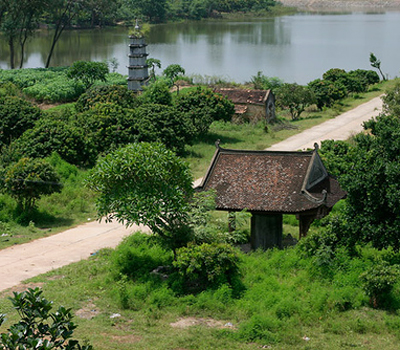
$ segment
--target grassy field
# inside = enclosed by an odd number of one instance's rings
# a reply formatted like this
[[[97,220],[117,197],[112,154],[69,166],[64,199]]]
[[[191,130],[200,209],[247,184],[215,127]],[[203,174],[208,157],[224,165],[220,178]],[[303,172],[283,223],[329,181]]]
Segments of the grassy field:
[[[399,303],[399,282],[393,294],[393,309],[377,310],[370,307],[368,298],[360,285],[359,275],[371,265],[372,250],[366,248],[359,258],[350,259],[344,252],[329,264],[323,264],[320,257],[305,257],[299,247],[240,255],[243,286],[240,293],[226,285],[196,294],[183,295],[175,292],[168,281],[157,278],[148,271],[132,279],[122,274],[117,261],[123,250],[103,250],[88,260],[82,261],[34,278],[18,288],[41,287],[46,298],[54,301],[55,308],[61,304],[72,308],[78,325],[75,337],[82,341],[88,340],[96,349],[156,349],[186,350],[193,349],[314,349],[397,349],[400,338]],[[150,245],[147,249],[132,247],[132,252],[148,258],[154,265],[172,258],[168,253],[152,250]],[[8,315],[7,324],[0,328],[0,332],[4,331],[10,323],[18,319],[8,299],[10,292],[2,292],[0,300],[0,310]]]

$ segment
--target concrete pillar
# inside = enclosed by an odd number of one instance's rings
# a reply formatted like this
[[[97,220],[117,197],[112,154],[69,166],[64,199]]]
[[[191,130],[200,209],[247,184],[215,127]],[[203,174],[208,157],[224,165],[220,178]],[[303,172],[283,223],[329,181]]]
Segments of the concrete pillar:
[[[256,249],[260,248],[265,250],[271,248],[275,247],[282,248],[282,230],[283,224],[282,220],[283,216],[282,214],[276,214],[272,215],[264,214],[254,214],[253,212],[251,219],[251,243],[252,249]]]

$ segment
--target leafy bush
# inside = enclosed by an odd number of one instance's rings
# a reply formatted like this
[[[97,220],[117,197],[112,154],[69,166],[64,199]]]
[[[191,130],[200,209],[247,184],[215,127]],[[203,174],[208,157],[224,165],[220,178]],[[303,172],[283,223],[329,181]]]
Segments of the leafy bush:
[[[224,284],[228,284],[232,286],[236,285],[240,275],[239,270],[239,265],[240,259],[239,255],[235,249],[229,245],[225,244],[204,244],[200,245],[191,245],[187,247],[183,247],[177,250],[176,260],[172,264],[177,270],[179,275],[182,279],[184,289],[193,292],[198,292],[210,288],[217,288]]]
[[[144,92],[140,97],[141,103],[146,103],[166,105],[172,105],[172,96],[169,91],[169,87],[166,81],[161,80],[157,80],[148,86],[144,88]]]
[[[131,108],[135,107],[137,103],[135,95],[132,91],[128,90],[126,86],[111,85],[101,86],[95,86],[89,89],[79,97],[75,107],[78,112],[82,112],[87,111],[98,103],[110,103],[115,104],[123,108]]]
[[[171,252],[164,249],[155,242],[154,237],[138,232],[125,238],[118,246],[112,254],[111,258],[117,278],[124,275],[131,279],[139,279],[148,280],[151,272],[159,266],[167,266],[171,264],[173,256]]]
[[[53,303],[45,299],[42,295],[42,291],[37,288],[33,289],[29,288],[27,291],[20,293],[13,292],[13,297],[10,298],[14,308],[17,310],[21,320],[8,328],[7,333],[2,333],[0,339],[0,346],[5,349],[15,350],[20,349],[44,349],[48,350],[55,349],[78,350],[91,350],[93,346],[89,345],[81,346],[77,340],[71,339],[74,331],[77,327],[72,321],[71,309],[60,306],[56,312],[51,312]],[[5,315],[0,313],[0,327],[4,321]]]
[[[384,306],[389,302],[389,295],[392,290],[394,286],[397,282],[400,275],[399,265],[389,265],[389,263],[385,261],[380,262],[376,263],[369,269],[359,276],[363,284],[363,287],[367,294],[371,298],[370,302],[373,307],[376,308]]]
[[[347,96],[347,90],[345,85],[339,81],[334,82],[327,80],[315,79],[317,80],[312,81],[308,84],[309,88],[313,91],[316,99],[316,103],[319,109],[321,109],[325,106],[328,107],[332,106],[335,102],[340,100]]]
[[[219,94],[215,93],[210,89],[198,87],[195,89],[188,89],[181,92],[177,97],[175,101],[176,109],[184,114],[185,118],[190,122],[196,134],[203,135],[208,132],[210,126],[213,121],[221,120],[224,121],[230,121],[234,113],[234,104],[225,97]]]
[[[133,122],[132,128],[136,130],[137,141],[150,142],[161,142],[169,149],[176,151],[178,153],[183,153],[186,144],[190,144],[192,142],[193,130],[190,124],[179,109],[172,106],[168,106],[156,104],[145,104],[128,113],[129,118],[134,121]]]
[[[61,190],[61,185],[59,182],[59,177],[52,166],[47,161],[40,159],[22,158],[16,163],[11,165],[5,169],[4,187],[4,191],[16,199],[19,207],[21,208],[23,212],[27,212],[34,208],[36,200],[42,196],[50,194]]]
[[[78,115],[76,122],[84,131],[88,143],[93,149],[96,155],[103,153],[109,152],[127,144],[138,140],[138,132],[136,126],[134,125],[135,119],[133,115],[116,104],[112,103],[99,103],[101,102],[95,104],[92,108],[85,112]]]
[[[16,85],[10,82],[0,82],[0,99],[1,97],[10,96],[19,96],[21,92]]]
[[[5,97],[0,97],[0,146],[6,145],[18,138],[28,129],[32,128],[36,120],[38,120],[42,115],[41,110],[30,103],[16,96],[7,96]]]
[[[57,152],[64,160],[72,164],[81,165],[93,165],[97,156],[94,146],[87,141],[86,136],[82,128],[65,121],[45,118],[36,122],[33,128],[28,130],[17,140],[12,145],[15,160],[23,156],[35,158],[44,158],[50,156],[53,152]]]
[[[68,70],[67,73],[68,78],[80,81],[84,84],[85,88],[87,89],[93,85],[95,81],[99,80],[104,82],[106,81],[106,77],[109,72],[107,63],[103,62],[79,61],[75,61]]]
[[[277,91],[277,105],[283,109],[287,109],[289,110],[293,120],[298,119],[303,111],[315,101],[314,93],[307,87],[302,86],[295,83],[291,84],[285,82]]]

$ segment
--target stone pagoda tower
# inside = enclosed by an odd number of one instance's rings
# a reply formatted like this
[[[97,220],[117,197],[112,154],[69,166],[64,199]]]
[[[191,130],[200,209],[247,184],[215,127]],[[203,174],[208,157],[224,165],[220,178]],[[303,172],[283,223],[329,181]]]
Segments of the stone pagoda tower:
[[[146,52],[146,44],[144,35],[141,33],[140,28],[137,20],[136,22],[135,29],[133,34],[129,36],[130,40],[129,48],[130,48],[128,71],[129,69],[128,84],[128,89],[136,92],[138,91],[142,91],[142,86],[147,84],[149,77],[148,71],[148,67],[146,64],[146,58],[148,55]]]

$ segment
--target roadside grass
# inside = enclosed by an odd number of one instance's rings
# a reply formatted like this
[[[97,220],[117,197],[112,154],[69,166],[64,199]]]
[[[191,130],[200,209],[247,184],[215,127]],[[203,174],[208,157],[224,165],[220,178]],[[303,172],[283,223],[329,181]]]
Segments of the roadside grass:
[[[375,349],[380,348],[392,350],[397,349],[400,338],[399,309],[376,310],[369,307],[369,300],[359,283],[359,275],[369,267],[372,262],[367,258],[351,258],[343,254],[329,266],[318,264],[318,257],[303,257],[298,247],[264,252],[258,251],[248,254],[240,253],[242,278],[245,289],[238,296],[228,285],[196,294],[181,295],[174,291],[168,280],[163,280],[151,273],[152,266],[143,270],[132,279],[122,272],[118,258],[126,247],[123,242],[116,250],[104,249],[91,258],[28,280],[26,286],[41,286],[46,298],[53,301],[56,308],[60,304],[73,309],[78,327],[74,334],[77,339],[89,341],[97,349],[182,349],[258,349],[263,347],[273,349],[326,349],[331,350],[357,348]],[[17,315],[7,298],[11,291],[0,292],[0,312],[7,313],[7,323],[0,328],[3,333],[11,323],[17,321]],[[132,256],[144,254],[156,264],[169,255],[158,249],[130,246]],[[397,306],[400,302],[398,281],[393,296]]]

